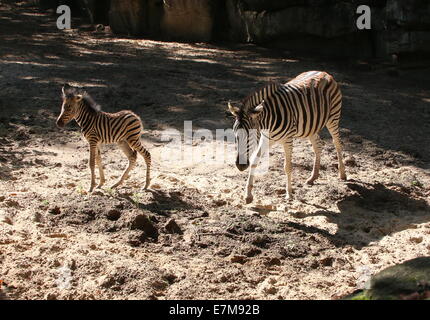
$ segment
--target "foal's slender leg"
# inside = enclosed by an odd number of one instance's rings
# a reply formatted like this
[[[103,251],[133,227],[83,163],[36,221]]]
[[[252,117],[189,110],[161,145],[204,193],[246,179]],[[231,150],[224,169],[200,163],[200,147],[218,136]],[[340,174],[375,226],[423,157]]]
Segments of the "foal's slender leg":
[[[98,148],[97,143],[91,142],[90,143],[90,152],[89,165],[91,173],[91,185],[89,191],[90,192],[92,192],[93,191],[95,186],[96,186],[95,177],[95,161],[97,149]]]
[[[144,158],[146,165],[146,179],[144,189],[148,188],[150,184],[150,177],[151,159],[151,155],[149,151],[143,146],[140,140],[140,138],[136,139],[130,140],[127,141],[130,148],[136,152],[137,152]]]
[[[293,193],[291,180],[292,182],[292,149],[293,143],[292,139],[288,139],[283,145],[285,155],[284,166],[284,170],[287,176],[286,193],[286,199],[292,199],[292,193]]]
[[[305,182],[308,184],[313,184],[315,180],[319,177],[320,164],[321,154],[321,142],[318,134],[316,134],[309,138],[309,139],[312,145],[314,153],[314,161],[312,174],[310,178]]]
[[[96,161],[97,167],[98,165],[99,171],[100,181],[97,187],[97,188],[101,188],[104,184],[106,180],[105,179],[104,170],[101,158],[101,150],[100,145],[97,150]]]
[[[137,156],[137,152],[131,149],[127,143],[127,142],[123,141],[119,143],[118,144],[120,148],[124,153],[127,157],[129,161],[128,167],[126,168],[118,182],[114,184],[111,188],[113,189],[117,187],[123,183],[129,176],[129,172],[135,167],[136,163]]]

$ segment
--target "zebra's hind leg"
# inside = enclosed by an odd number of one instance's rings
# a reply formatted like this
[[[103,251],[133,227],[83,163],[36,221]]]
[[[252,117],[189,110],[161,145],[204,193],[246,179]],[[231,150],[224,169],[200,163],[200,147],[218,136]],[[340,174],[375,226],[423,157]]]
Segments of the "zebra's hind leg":
[[[101,152],[100,145],[97,150],[96,161],[97,167],[98,165],[99,171],[100,181],[97,187],[97,188],[101,188],[104,184],[106,180],[105,179],[104,170],[101,159]]]
[[[329,130],[330,134],[332,137],[337,153],[338,162],[339,176],[341,180],[346,180],[347,178],[345,171],[345,167],[343,162],[342,151],[342,147],[339,134],[339,130],[338,123],[332,123],[327,125],[327,129]]]
[[[146,180],[145,184],[144,189],[148,188],[150,184],[150,177],[151,159],[151,155],[147,149],[143,146],[139,138],[138,140],[132,140],[128,141],[129,146],[135,151],[137,151],[144,158],[146,165]]]
[[[319,176],[320,165],[321,155],[321,142],[318,134],[312,135],[309,139],[312,145],[314,153],[314,161],[312,173],[311,177],[306,181],[306,183],[312,185],[314,182]]]
[[[129,161],[128,167],[126,168],[118,182],[114,184],[111,188],[113,189],[117,187],[123,183],[129,176],[129,172],[135,167],[137,158],[137,152],[130,148],[130,147],[127,142],[124,141],[117,144],[127,157]]]
[[[283,145],[285,156],[284,165],[284,169],[287,176],[286,195],[286,199],[288,200],[292,199],[292,192],[293,194],[292,185],[292,148],[293,144],[292,139],[288,139]]]
[[[91,173],[91,185],[89,191],[90,194],[94,189],[96,185],[95,178],[95,167],[96,157],[97,147],[98,149],[97,143],[90,143],[90,152],[89,165]]]

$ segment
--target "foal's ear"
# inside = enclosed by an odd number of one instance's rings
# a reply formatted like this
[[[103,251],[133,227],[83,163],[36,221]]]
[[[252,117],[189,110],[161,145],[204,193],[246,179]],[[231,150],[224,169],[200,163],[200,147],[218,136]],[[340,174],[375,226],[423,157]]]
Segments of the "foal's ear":
[[[81,94],[79,94],[75,96],[76,100],[77,101],[81,101],[83,99],[83,95]]]

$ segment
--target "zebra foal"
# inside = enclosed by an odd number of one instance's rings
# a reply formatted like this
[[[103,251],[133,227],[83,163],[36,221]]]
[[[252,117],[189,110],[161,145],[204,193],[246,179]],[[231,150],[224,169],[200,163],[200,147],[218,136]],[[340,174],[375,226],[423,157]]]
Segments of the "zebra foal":
[[[342,101],[342,95],[338,85],[332,76],[325,72],[311,71],[300,74],[286,84],[272,83],[253,93],[242,101],[241,106],[234,106],[230,103],[228,104],[229,110],[236,118],[233,128],[236,138],[237,157],[236,166],[241,172],[251,166],[245,191],[246,203],[251,203],[253,199],[252,191],[255,171],[262,154],[264,136],[269,142],[269,146],[275,143],[282,143],[285,154],[284,170],[287,176],[286,193],[286,199],[292,199],[292,147],[293,137],[308,138],[311,143],[315,155],[311,177],[306,182],[311,185],[319,176],[321,149],[319,133],[326,126],[331,135],[337,152],[339,175],[342,180],[346,180],[345,168],[342,158],[342,148],[339,133],[339,125]]]
[[[140,139],[143,128],[141,120],[137,115],[130,111],[126,110],[115,113],[102,112],[99,105],[84,91],[66,84],[62,89],[62,101],[61,113],[56,121],[57,127],[63,127],[69,122],[74,119],[81,128],[83,135],[89,143],[90,150],[89,165],[91,173],[91,184],[89,192],[93,191],[96,185],[95,178],[95,163],[99,168],[100,181],[97,188],[103,187],[105,180],[103,167],[101,159],[101,145],[116,143],[128,158],[129,163],[118,182],[114,184],[111,188],[115,188],[122,184],[129,176],[129,172],[135,167],[138,153],[142,155],[146,163],[146,178],[145,189],[150,185],[150,177],[151,155],[142,145]]]

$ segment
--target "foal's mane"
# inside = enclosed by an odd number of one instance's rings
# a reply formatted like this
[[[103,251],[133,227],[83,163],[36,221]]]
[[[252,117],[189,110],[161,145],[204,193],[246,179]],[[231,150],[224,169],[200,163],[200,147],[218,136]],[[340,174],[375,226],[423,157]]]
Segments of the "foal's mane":
[[[85,105],[92,109],[93,111],[97,112],[101,111],[101,109],[100,105],[96,103],[92,97],[84,90],[79,88],[72,87],[68,86],[70,87],[65,88],[65,96],[67,97],[72,96],[81,95]]]

